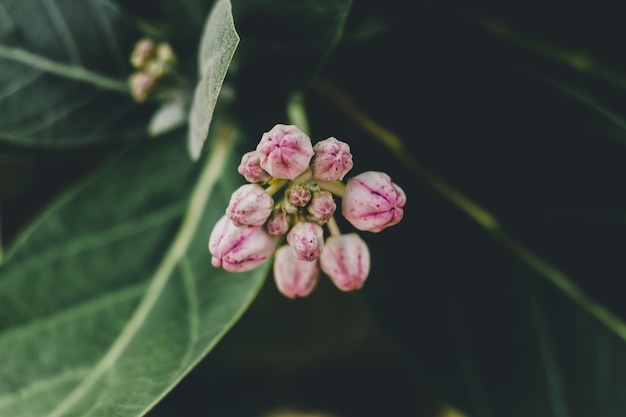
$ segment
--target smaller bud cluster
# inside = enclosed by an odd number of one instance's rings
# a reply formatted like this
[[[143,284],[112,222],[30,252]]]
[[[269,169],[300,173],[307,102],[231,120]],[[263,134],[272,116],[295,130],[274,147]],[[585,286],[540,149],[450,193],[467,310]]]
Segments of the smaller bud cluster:
[[[254,269],[274,254],[274,276],[279,292],[290,298],[307,296],[314,288],[322,271],[341,291],[352,291],[362,287],[370,270],[370,254],[367,245],[357,233],[341,234],[334,218],[338,205],[335,197],[341,198],[341,213],[356,229],[377,233],[402,220],[406,194],[385,172],[368,171],[349,179],[345,185],[343,179],[353,166],[349,145],[333,137],[318,142],[313,146],[308,135],[293,125],[278,124],[262,135],[256,149],[243,155],[238,171],[249,183],[241,186],[233,193],[225,213],[215,226],[209,240],[209,248],[214,266],[233,272],[241,272]],[[331,234],[325,238],[325,228]]]
[[[130,57],[130,61],[132,65],[136,70],[129,78],[129,82],[133,98],[138,102],[143,102],[168,78],[175,74],[177,67],[177,59],[168,43],[163,43],[156,44],[150,39],[144,38],[136,43]]]

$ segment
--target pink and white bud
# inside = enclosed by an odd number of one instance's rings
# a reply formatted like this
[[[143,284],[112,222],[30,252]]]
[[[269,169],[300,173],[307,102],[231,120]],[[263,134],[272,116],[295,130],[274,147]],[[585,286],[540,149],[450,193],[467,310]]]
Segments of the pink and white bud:
[[[250,151],[243,155],[240,164],[238,168],[238,172],[248,181],[252,183],[261,183],[269,181],[272,177],[260,166],[260,156],[259,152],[255,150],[256,151]]]
[[[272,197],[267,194],[262,186],[255,184],[245,184],[237,189],[232,195],[228,206],[225,213],[236,226],[245,226],[250,225],[255,226],[259,226],[263,225],[271,213],[274,203]]]
[[[403,208],[406,202],[406,196],[404,192],[397,184],[393,183],[388,174],[382,172],[368,171],[348,180],[342,202],[342,214],[355,228],[366,231],[379,232],[387,227],[397,224],[403,218]]]
[[[323,230],[321,226],[315,223],[307,222],[297,222],[291,229],[287,235],[287,241],[294,251],[297,258],[306,261],[313,261],[317,259],[322,251],[324,244]]]
[[[349,170],[353,167],[352,155],[348,144],[333,137],[317,142],[313,147],[315,154],[310,165],[312,170],[313,176],[324,181],[341,181]]]
[[[304,297],[310,294],[317,282],[320,274],[318,263],[298,259],[291,246],[286,245],[279,248],[276,252],[273,265],[274,277],[277,287],[281,293],[289,298]]]
[[[129,81],[130,88],[132,97],[138,102],[144,102],[148,97],[155,89],[157,84],[157,78],[151,74],[146,73],[142,72],[135,72],[130,76]]]
[[[276,247],[276,242],[274,238],[267,233],[263,227],[259,226],[251,226],[237,227],[225,214],[215,225],[210,236],[208,246],[209,250],[212,255],[212,265],[216,267],[220,267],[230,272],[243,272],[251,270],[257,267],[273,254]]]
[[[316,221],[321,224],[325,223],[333,216],[336,209],[336,204],[332,195],[329,191],[317,191],[313,193],[311,200],[307,206],[307,210]]]
[[[282,203],[282,207],[284,211],[288,214],[293,215],[298,213],[300,209],[300,207],[296,206],[293,204],[288,200],[283,200]]]
[[[365,242],[356,233],[346,234],[347,235],[332,236],[327,239],[325,247],[320,256],[320,265],[325,274],[328,275],[335,285],[342,291],[351,291],[361,288],[369,273],[370,267],[370,255],[369,250]]]
[[[309,136],[304,133],[296,125],[291,125],[277,124],[269,131],[263,134],[261,140],[256,149],[260,154],[260,166],[272,176],[276,178],[293,180],[307,169],[314,153]]]
[[[281,236],[285,235],[288,231],[290,226],[291,216],[280,209],[276,209],[272,211],[272,212],[266,223],[266,229],[270,235],[275,236]]]
[[[175,64],[177,59],[171,47],[168,43],[161,43],[157,48],[156,53],[157,59],[162,62],[166,64]]]
[[[133,66],[138,69],[142,69],[155,57],[156,51],[156,47],[152,40],[145,38],[139,41],[135,44],[134,48],[131,54],[130,61]]]
[[[311,192],[308,187],[301,183],[296,183],[289,188],[287,192],[289,202],[298,207],[304,207],[311,199]]]

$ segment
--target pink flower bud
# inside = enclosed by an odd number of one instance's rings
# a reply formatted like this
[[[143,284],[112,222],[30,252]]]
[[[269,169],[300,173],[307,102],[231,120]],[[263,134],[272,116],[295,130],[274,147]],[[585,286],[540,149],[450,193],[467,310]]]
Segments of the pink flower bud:
[[[300,208],[301,207],[296,206],[293,204],[288,200],[283,200],[282,203],[282,207],[284,211],[288,214],[293,215],[298,213]]]
[[[134,48],[131,54],[130,61],[135,68],[140,69],[146,66],[150,60],[154,59],[156,47],[154,43],[149,38],[144,38],[139,41],[135,44]]]
[[[290,246],[286,245],[281,247],[276,251],[273,268],[276,285],[280,292],[289,298],[304,297],[310,294],[317,282],[320,274],[318,263],[298,259]]]
[[[301,183],[296,183],[289,188],[287,192],[288,197],[290,202],[294,205],[299,207],[303,207],[310,201],[311,197],[311,193],[308,187]]]
[[[272,178],[260,165],[260,154],[257,150],[248,152],[242,156],[241,162],[238,168],[238,172],[245,177],[246,180],[252,183],[267,182]]]
[[[289,125],[277,124],[270,131],[263,134],[261,140],[256,149],[260,152],[260,165],[264,169],[272,176],[276,178],[293,180],[307,169],[314,154],[310,139],[307,135],[294,125]]]
[[[249,226],[239,227],[232,223],[228,217],[224,214],[215,225],[211,233],[208,246],[209,250],[212,255],[212,265],[216,267],[221,267],[230,272],[243,272],[251,270],[258,266],[271,256],[276,247],[276,241],[260,226]]]
[[[287,235],[287,241],[294,251],[298,259],[308,261],[313,261],[318,258],[324,246],[323,230],[321,226],[315,223],[305,222],[297,222],[291,229]]]
[[[336,204],[331,193],[327,191],[317,191],[313,193],[311,200],[307,206],[307,210],[318,223],[322,224],[328,221],[333,215],[336,209]]]
[[[403,218],[403,208],[406,202],[406,196],[403,190],[393,182],[387,174],[380,172],[368,171],[348,180],[342,202],[342,214],[355,228],[366,231],[379,232],[387,227],[397,224]]]
[[[326,181],[332,181],[343,180],[344,176],[353,166],[352,156],[350,152],[350,148],[347,143],[340,141],[333,137],[317,142],[313,148],[315,154],[310,164],[312,171],[314,177]]]
[[[273,200],[259,184],[245,184],[236,190],[232,195],[228,206],[226,210],[226,214],[235,225],[240,226],[252,225],[257,226],[263,225],[271,213],[273,206]]]
[[[137,102],[141,102],[145,101],[150,94],[155,90],[157,83],[157,79],[153,75],[142,72],[135,72],[130,76],[129,81],[132,96]]]
[[[282,236],[286,234],[289,229],[291,216],[280,209],[276,209],[272,211],[272,212],[266,223],[266,228],[269,234],[273,236]]]
[[[361,288],[368,275],[370,267],[370,255],[369,250],[365,242],[356,233],[346,234],[347,235],[333,236],[329,237],[323,250],[320,256],[320,264],[321,268],[330,278],[337,287],[343,291],[349,291]]]

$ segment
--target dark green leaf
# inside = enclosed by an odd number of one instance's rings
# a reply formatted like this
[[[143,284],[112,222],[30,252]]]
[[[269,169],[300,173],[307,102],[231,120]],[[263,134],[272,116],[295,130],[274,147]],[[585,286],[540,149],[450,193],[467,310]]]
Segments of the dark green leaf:
[[[206,243],[214,223],[223,213],[235,185],[237,157],[233,154],[236,132],[231,126],[216,126],[211,151],[201,164],[192,164],[182,141],[166,136],[155,140],[150,147],[136,146],[128,151],[101,176],[51,209],[21,241],[0,271],[0,415],[16,417],[51,416],[92,416],[125,417],[142,415],[179,381],[217,342],[239,317],[254,297],[266,272],[264,268],[241,274],[231,274],[212,267]]]
[[[274,123],[284,122],[286,118],[285,111],[286,103],[295,91],[302,90],[322,70],[341,39],[352,5],[352,0],[306,0],[300,1],[278,0],[233,0],[233,13],[241,41],[233,61],[233,69],[229,77],[236,90],[236,113],[252,122],[256,131],[270,130]]]
[[[129,26],[115,6],[109,1],[88,0],[80,2],[68,0],[43,0],[38,2],[2,0],[0,4],[0,115],[0,140],[22,145],[55,147],[88,144],[114,139],[126,139],[145,133],[146,113],[151,105],[140,109],[130,96],[126,81],[130,73],[129,56],[133,45],[140,35]]]

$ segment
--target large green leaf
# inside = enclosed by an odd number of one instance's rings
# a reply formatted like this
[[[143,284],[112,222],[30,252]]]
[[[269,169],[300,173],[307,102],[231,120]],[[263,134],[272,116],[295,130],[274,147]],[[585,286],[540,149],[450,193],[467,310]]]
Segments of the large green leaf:
[[[229,125],[215,125],[211,150],[201,164],[191,164],[183,141],[167,136],[154,140],[150,147],[135,145],[96,179],[52,208],[19,243],[0,270],[0,415],[16,417],[55,416],[93,416],[124,417],[142,415],[179,381],[215,344],[240,316],[258,291],[267,270],[261,268],[249,273],[231,274],[212,267],[206,244],[213,224],[224,212],[230,193],[237,185],[235,145],[236,131]]]
[[[141,108],[131,99],[126,81],[131,71],[129,57],[133,45],[140,35],[130,27],[116,7],[109,1],[87,0],[79,2],[67,0],[18,1],[13,0],[0,0],[0,115],[0,140],[22,145],[41,146],[63,146],[92,143],[132,137],[145,132],[146,114],[151,106]]]
[[[199,158],[210,127],[212,117],[220,92],[234,53],[239,41],[239,37],[235,29],[229,0],[220,0],[214,6],[207,20],[200,46],[198,61],[200,79],[196,87],[189,115],[189,130],[188,145],[191,156],[194,160]]]

